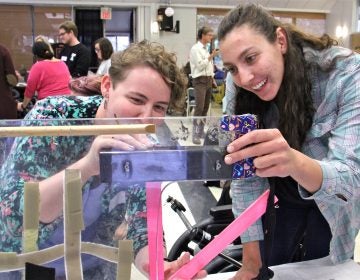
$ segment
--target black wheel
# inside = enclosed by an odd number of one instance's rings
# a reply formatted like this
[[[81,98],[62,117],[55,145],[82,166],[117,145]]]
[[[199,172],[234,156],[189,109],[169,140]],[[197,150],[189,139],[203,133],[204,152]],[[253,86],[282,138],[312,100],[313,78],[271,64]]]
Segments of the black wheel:
[[[226,261],[222,258],[218,256],[212,260],[208,265],[206,265],[204,269],[206,270],[208,274],[213,274],[226,272],[237,271],[239,268],[232,264]],[[242,248],[238,246],[234,246],[234,248],[232,249],[228,249],[224,252],[223,253],[237,261],[241,262],[242,260]]]
[[[214,236],[218,234],[227,226],[233,221],[233,217],[227,217],[219,221],[219,220],[210,217],[193,226],[202,229],[207,232]],[[187,245],[191,242],[188,230],[178,238],[170,250],[167,258],[170,260],[176,260],[182,253],[186,251],[193,255],[194,253],[192,249]]]

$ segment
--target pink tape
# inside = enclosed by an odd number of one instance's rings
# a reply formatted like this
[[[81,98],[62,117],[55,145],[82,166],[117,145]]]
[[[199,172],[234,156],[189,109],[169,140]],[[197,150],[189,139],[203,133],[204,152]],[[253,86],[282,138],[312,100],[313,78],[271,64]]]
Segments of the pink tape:
[[[191,261],[179,269],[176,273],[171,276],[170,280],[181,279],[192,279],[196,274],[198,272],[214,258],[225,249],[227,245],[231,243],[240,235],[251,225],[257,220],[265,213],[266,209],[267,201],[269,194],[269,190],[267,190],[255,201],[237,218],[218,235],[206,246],[197,254],[191,259]],[[275,202],[278,200],[275,198]]]
[[[164,259],[163,238],[162,216],[161,195],[161,182],[146,182],[147,206],[147,216],[148,236],[149,258],[150,279],[164,280],[164,264],[163,257]]]

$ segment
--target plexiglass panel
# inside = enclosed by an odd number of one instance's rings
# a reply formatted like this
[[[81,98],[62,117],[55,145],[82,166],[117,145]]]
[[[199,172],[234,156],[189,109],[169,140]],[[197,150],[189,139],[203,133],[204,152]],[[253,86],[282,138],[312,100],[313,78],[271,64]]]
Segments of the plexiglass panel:
[[[27,273],[33,270],[34,264],[49,268],[42,273],[55,273],[58,279],[126,279],[117,277],[130,273],[131,263],[135,260],[131,270],[132,279],[163,279],[163,256],[165,252],[161,212],[161,189],[167,181],[214,180],[252,177],[254,173],[251,158],[231,167],[224,163],[226,145],[235,138],[257,127],[257,118],[251,114],[238,117],[183,118],[131,119],[69,119],[0,121],[0,253],[0,279],[21,279],[27,262]],[[192,136],[195,131],[203,134],[200,146],[192,144]],[[41,273],[42,269],[36,268],[37,273]],[[138,271],[142,269],[145,275]]]

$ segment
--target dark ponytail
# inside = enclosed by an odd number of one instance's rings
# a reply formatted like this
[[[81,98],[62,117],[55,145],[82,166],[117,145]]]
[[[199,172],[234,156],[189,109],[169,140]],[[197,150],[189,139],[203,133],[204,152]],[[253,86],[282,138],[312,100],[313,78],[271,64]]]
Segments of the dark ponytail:
[[[36,41],[38,42],[34,42],[34,44],[32,48],[32,51],[35,56],[40,59],[50,59],[54,57],[54,55],[50,49],[49,45],[47,43],[40,41]]]

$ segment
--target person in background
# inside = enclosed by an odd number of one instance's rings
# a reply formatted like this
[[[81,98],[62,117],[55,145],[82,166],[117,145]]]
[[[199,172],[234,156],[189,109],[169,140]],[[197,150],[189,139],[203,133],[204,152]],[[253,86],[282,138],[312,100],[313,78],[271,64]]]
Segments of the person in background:
[[[17,119],[17,113],[16,106],[17,108],[17,103],[12,94],[11,87],[16,85],[18,81],[14,66],[9,50],[4,45],[0,44],[0,119]]]
[[[44,42],[48,45],[51,52],[55,55],[54,51],[48,39],[43,35],[39,35],[37,36],[36,36],[34,41],[37,42]]]
[[[0,121],[4,119],[17,119],[17,109],[16,111],[17,102],[13,96],[12,92],[11,87],[17,84],[18,80],[12,59],[9,51],[6,46],[0,44]],[[11,147],[11,141],[6,138],[0,138],[0,167],[5,159]]]
[[[111,42],[106,38],[99,38],[99,39],[95,41],[95,45],[94,46],[97,57],[100,63],[100,64],[97,70],[96,74],[101,75],[107,74],[109,69],[111,65],[111,59],[110,59],[113,52],[113,47]]]
[[[24,137],[16,138],[11,151],[0,172],[0,201],[0,252],[21,252],[21,241],[24,182],[32,180],[40,182],[40,227],[38,243],[40,250],[63,242],[63,198],[64,168],[81,170],[84,222],[86,226],[82,233],[82,240],[112,246],[116,246],[115,231],[124,221],[127,226],[126,238],[134,241],[135,265],[146,274],[148,270],[148,259],[145,185],[141,183],[128,185],[112,183],[101,183],[100,179],[99,152],[103,149],[114,149],[131,151],[152,148],[155,143],[146,135],[141,134],[129,135],[103,135],[95,137],[87,136],[75,137]],[[164,117],[169,104],[178,102],[185,90],[186,80],[177,66],[175,54],[167,52],[162,45],[145,41],[131,45],[122,52],[114,53],[108,75],[103,76],[100,87],[102,95],[86,96],[73,95],[49,97],[36,103],[35,107],[26,115],[25,120],[64,119],[90,119],[99,120],[105,118],[141,118],[143,122],[152,117]],[[89,255],[82,255],[84,279],[116,279],[116,266]],[[189,261],[190,255],[187,253],[174,262],[165,262],[165,280],[179,268]],[[61,260],[48,264],[56,268],[57,277],[64,277],[64,266]],[[201,271],[196,277],[204,277],[207,272]],[[88,76],[87,83],[93,80],[97,76]]]
[[[257,176],[248,179],[233,181],[231,185],[232,191],[233,210],[237,217],[249,204],[270,186],[279,200],[278,207],[274,209],[276,218],[275,229],[269,258],[264,259],[263,236],[263,227],[270,229],[259,220],[246,231],[241,237],[243,245],[243,265],[233,279],[247,280],[256,278],[264,260],[271,265],[328,257],[335,264],[353,258],[355,236],[360,226],[360,56],[348,49],[337,46],[335,41],[326,34],[319,37],[298,30],[295,26],[282,23],[274,18],[270,13],[259,5],[250,4],[237,6],[221,22],[218,29],[218,36],[224,66],[232,76],[234,83],[239,87],[236,96],[236,104],[233,113],[237,114],[250,113],[258,115],[262,129],[251,131],[228,145],[225,163],[230,164],[253,156]]]
[[[91,59],[90,50],[86,46],[79,42],[78,37],[78,31],[77,27],[74,22],[70,21],[66,21],[59,26],[59,37],[61,42],[65,44],[64,48],[60,51],[60,59],[65,62],[69,69],[71,76],[74,77],[87,76],[89,68]]]
[[[216,49],[210,54],[206,48],[213,38],[213,31],[210,27],[204,26],[198,30],[197,39],[197,43],[193,45],[190,51],[190,61],[192,82],[195,92],[195,97],[196,105],[195,107],[194,116],[206,116],[211,102],[212,91],[214,71],[213,58],[220,52]],[[192,139],[193,143],[199,145],[201,142],[200,138],[204,138],[204,124],[201,120],[198,124],[197,120],[194,120],[193,129],[193,134]]]
[[[63,95],[67,95],[71,93],[68,86],[71,78],[69,71],[66,65],[63,61],[56,59],[48,44],[42,41],[38,41],[33,44],[32,51],[37,62],[31,67],[27,81],[26,89],[25,89],[23,102],[19,102],[17,106],[17,110],[21,112],[25,110],[36,92],[37,92],[37,99],[40,100],[48,96]]]

